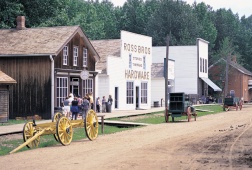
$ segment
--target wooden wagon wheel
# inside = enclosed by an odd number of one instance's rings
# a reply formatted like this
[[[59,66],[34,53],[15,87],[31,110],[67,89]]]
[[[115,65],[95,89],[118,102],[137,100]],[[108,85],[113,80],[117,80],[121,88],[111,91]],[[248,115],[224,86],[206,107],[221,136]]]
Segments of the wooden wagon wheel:
[[[62,145],[69,145],[71,143],[73,136],[73,130],[70,120],[66,117],[64,116],[60,118],[59,119],[56,126],[56,131],[57,137],[59,141]]]
[[[167,109],[165,111],[165,120],[168,124],[169,120],[169,113]]]
[[[191,118],[191,107],[187,107],[187,112],[188,122],[190,122]]]
[[[37,133],[37,131],[33,125],[33,122],[28,122],[24,125],[23,130],[23,138],[24,142],[25,142],[32,137]],[[38,146],[40,142],[40,136],[37,137],[37,138],[25,146],[29,147],[27,148],[37,147],[38,147]]]
[[[87,137],[90,139],[88,140],[93,140],[97,138],[98,134],[98,126],[99,126],[98,122],[98,118],[94,110],[92,110],[92,109],[88,111],[86,117],[84,121],[85,132]]]
[[[239,103],[239,109],[242,110],[242,108],[243,102],[241,100]]]
[[[239,104],[235,103],[236,111],[238,110],[238,105]]]
[[[55,113],[55,114],[52,119],[52,122],[58,122],[59,118],[60,118],[64,115],[60,112],[59,112]],[[59,142],[58,136],[56,132],[55,134],[53,134],[54,137],[57,142]]]

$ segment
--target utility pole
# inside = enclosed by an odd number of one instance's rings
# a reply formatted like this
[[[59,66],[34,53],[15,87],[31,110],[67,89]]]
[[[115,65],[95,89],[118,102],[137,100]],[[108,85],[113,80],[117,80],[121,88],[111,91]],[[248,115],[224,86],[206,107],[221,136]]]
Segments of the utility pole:
[[[165,64],[166,68],[165,66],[166,69],[165,72],[166,70],[165,75],[165,104],[166,114],[168,114],[168,93],[169,95],[168,86],[168,66],[169,54],[168,56],[169,52],[169,36],[167,36],[166,53],[166,60]]]
[[[228,75],[229,71],[230,57],[230,53],[227,57],[226,63],[226,67],[225,74],[226,72],[225,83],[225,88],[224,99],[228,94],[228,86],[229,76],[228,78],[229,73]]]

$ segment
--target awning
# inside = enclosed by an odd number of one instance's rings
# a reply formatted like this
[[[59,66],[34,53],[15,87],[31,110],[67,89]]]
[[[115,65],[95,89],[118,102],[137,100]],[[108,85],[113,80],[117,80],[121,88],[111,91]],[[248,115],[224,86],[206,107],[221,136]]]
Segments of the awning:
[[[208,78],[201,77],[202,80],[206,83],[215,91],[223,91],[221,89]]]

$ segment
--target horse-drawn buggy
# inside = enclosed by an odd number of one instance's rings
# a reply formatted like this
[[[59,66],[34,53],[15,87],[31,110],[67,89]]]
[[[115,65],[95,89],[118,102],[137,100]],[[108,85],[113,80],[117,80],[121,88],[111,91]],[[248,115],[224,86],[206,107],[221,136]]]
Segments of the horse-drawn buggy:
[[[170,109],[166,108],[165,115],[165,121],[168,122],[169,122],[169,116],[173,117],[172,118],[173,123],[175,117],[187,116],[187,119],[189,123],[191,119],[191,116],[194,116],[194,120],[196,121],[197,114],[195,110],[192,106],[192,104],[190,100],[189,99],[189,95],[188,95],[184,93],[170,93],[169,100],[169,108]]]
[[[13,153],[26,146],[29,148],[38,147],[38,146],[40,142],[40,136],[51,134],[53,134],[55,139],[63,145],[68,145],[71,143],[73,136],[73,128],[82,127],[84,127],[86,135],[87,136],[89,140],[93,140],[97,138],[98,134],[98,118],[96,114],[93,110],[89,110],[86,116],[85,120],[79,119],[81,120],[70,120],[66,117],[60,112],[57,112],[54,116],[52,120],[52,122],[46,123],[36,124],[34,119],[33,122],[28,122],[24,125],[23,130],[23,137],[24,143],[9,153]]]
[[[237,112],[238,108],[241,110],[242,109],[243,101],[243,100],[237,97],[233,97],[229,96],[231,97],[226,97],[224,100],[223,107],[223,111],[227,111],[231,109],[231,108],[235,108]]]

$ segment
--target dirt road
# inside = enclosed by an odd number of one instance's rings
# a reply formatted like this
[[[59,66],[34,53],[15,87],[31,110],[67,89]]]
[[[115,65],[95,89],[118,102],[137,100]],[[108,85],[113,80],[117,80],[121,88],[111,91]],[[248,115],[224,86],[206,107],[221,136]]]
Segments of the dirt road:
[[[65,147],[59,144],[59,146],[30,150],[28,151],[0,157],[0,161],[1,169],[37,169],[76,169],[121,170],[137,169],[138,170],[151,170],[155,169],[166,170],[189,169],[187,170],[206,169],[248,169],[252,168],[252,125],[251,121],[252,115],[252,106],[245,105],[241,111],[233,110],[214,115],[199,117],[196,122],[192,120],[192,122],[181,121],[172,123],[167,123],[156,125],[152,125],[145,127],[113,134],[99,136],[95,141],[83,140],[71,143],[71,145]]]

